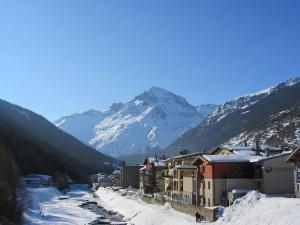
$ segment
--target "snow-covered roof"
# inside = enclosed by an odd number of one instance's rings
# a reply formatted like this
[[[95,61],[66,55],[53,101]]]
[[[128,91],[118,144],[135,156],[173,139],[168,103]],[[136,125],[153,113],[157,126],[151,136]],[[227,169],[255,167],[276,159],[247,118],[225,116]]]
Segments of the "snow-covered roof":
[[[274,155],[267,157],[263,157],[257,161],[255,162],[262,162],[268,160],[275,159],[275,158],[287,156],[291,154],[293,152],[291,151],[284,151],[284,152]]]
[[[204,154],[201,152],[196,152],[198,153],[194,153],[185,155],[181,155],[169,158],[170,159],[177,159],[190,157]]]
[[[165,167],[166,165],[166,161],[164,160],[159,160],[161,159],[158,160],[157,158],[153,157],[149,157],[148,160],[149,162],[154,164],[155,167]]]
[[[253,189],[234,189],[230,192],[235,193],[242,193],[240,194],[244,193],[247,193],[251,191],[253,191]]]
[[[47,180],[48,179],[52,178],[53,177],[49,175],[37,174],[30,174],[23,177],[24,178],[38,178]]]
[[[154,157],[149,157],[148,160],[151,164],[152,163],[158,160]]]
[[[120,173],[120,170],[115,170],[113,173],[113,175],[120,175],[121,171]]]
[[[267,156],[246,155],[203,155],[203,158],[207,161],[213,163],[224,163],[229,162],[227,163],[234,162],[244,162],[255,163],[262,162],[266,160],[270,160],[276,158],[289,155],[290,153],[291,155],[291,151],[286,151],[281,153],[267,157]]]
[[[157,161],[159,162],[154,162],[155,167],[166,167],[166,162],[164,161]]]
[[[300,154],[300,147],[299,147],[293,151],[292,152],[289,157],[288,157],[286,161],[290,162],[294,160],[292,159],[296,156],[299,156]]]
[[[141,168],[138,170],[141,171],[146,170],[146,166],[145,166]]]
[[[197,167],[196,166],[189,164],[185,164],[187,165],[178,165],[173,168],[177,169],[197,169]]]

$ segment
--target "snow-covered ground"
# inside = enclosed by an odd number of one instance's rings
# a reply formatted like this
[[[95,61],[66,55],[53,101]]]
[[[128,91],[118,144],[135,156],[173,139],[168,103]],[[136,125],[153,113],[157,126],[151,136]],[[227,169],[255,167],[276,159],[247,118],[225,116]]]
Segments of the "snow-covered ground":
[[[100,197],[99,201],[101,205],[110,210],[113,210],[125,216],[126,220],[130,221],[131,224],[140,225],[185,225],[200,224],[195,222],[195,218],[191,216],[178,212],[172,209],[169,204],[162,206],[153,205],[145,203],[136,196],[125,197],[120,194],[109,189],[99,188],[96,193]]]
[[[225,209],[223,215],[216,224],[225,225],[299,225],[300,205],[300,199],[293,198],[277,197],[267,197],[267,196],[254,191],[247,193],[247,195],[241,199],[236,201],[234,205]]]
[[[124,220],[128,221],[128,225],[201,225],[282,225],[298,225],[300,212],[300,199],[283,197],[269,197],[254,191],[250,192],[244,197],[236,201],[234,205],[225,209],[222,217],[217,221],[212,223],[208,222],[196,223],[194,217],[175,211],[168,202],[165,206],[160,206],[148,204],[139,199],[138,195],[134,192],[126,196],[122,196],[122,192],[114,192],[110,189],[99,188],[96,193],[100,198],[94,198],[91,193],[83,190],[72,190],[66,194],[70,198],[60,199],[63,195],[59,191],[54,188],[39,188],[37,189],[27,189],[28,196],[32,199],[31,207],[25,211],[24,216],[25,224],[70,225],[75,224],[82,225],[87,224],[97,218],[96,214],[79,206],[83,201],[88,200],[96,201],[102,206],[108,210],[115,211],[124,216]]]
[[[208,222],[196,223],[194,217],[178,212],[172,209],[168,203],[164,206],[150,205],[141,200],[136,196],[127,197],[108,189],[100,188],[96,193],[100,198],[101,204],[107,208],[118,212],[124,215],[131,222],[136,225],[192,225],[200,224],[213,225],[292,225],[299,225],[299,219],[296,215],[300,215],[300,199],[280,197],[269,197],[254,191],[250,192],[244,197],[236,201],[234,205],[225,209],[222,217],[217,221],[213,223]]]
[[[24,224],[29,225],[33,224],[58,225],[82,225],[87,224],[97,218],[96,214],[82,208],[78,205],[85,199],[89,200],[93,197],[87,191],[77,190],[72,190],[66,194],[70,197],[69,199],[59,200],[62,195],[57,189],[53,188],[35,188],[33,189],[27,189],[28,199],[32,199],[31,200],[30,208],[24,212]]]

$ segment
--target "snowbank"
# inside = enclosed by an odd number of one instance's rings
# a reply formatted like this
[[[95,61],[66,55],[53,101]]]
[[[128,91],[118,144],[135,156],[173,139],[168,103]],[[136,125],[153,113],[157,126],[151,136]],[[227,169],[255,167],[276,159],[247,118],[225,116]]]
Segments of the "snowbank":
[[[300,199],[293,198],[277,197],[268,197],[255,191],[252,191],[242,198],[237,200],[231,207],[225,208],[223,215],[216,223],[218,225],[282,225],[299,225],[300,205]]]
[[[85,191],[79,190],[73,190],[69,193],[72,198],[68,199],[60,200],[59,199],[62,195],[57,189],[53,188],[37,188],[33,189],[28,189],[26,190],[28,197],[31,201],[30,208],[25,211],[23,215],[25,224],[33,224],[70,225],[76,224],[81,225],[86,224],[93,220],[97,218],[97,215],[87,210],[80,208],[79,205],[82,199],[88,199],[91,197]]]
[[[171,206],[167,204],[163,206],[152,205],[145,203],[139,199],[135,196],[129,197],[124,197],[119,194],[108,189],[99,188],[96,193],[100,198],[99,202],[107,209],[115,211],[125,216],[125,219],[130,221],[132,224],[139,225],[191,225],[200,224],[194,222],[195,218],[191,216],[173,210]]]
[[[210,225],[289,225],[299,225],[300,205],[300,199],[280,197],[269,197],[254,191],[249,192],[246,196],[238,200],[230,207],[225,208],[223,215],[218,221],[212,223],[208,222],[196,223],[194,221],[194,217],[173,210],[170,204],[166,204],[165,206],[160,206],[147,204],[142,201],[136,196],[121,196],[121,194],[108,189],[100,188],[96,193],[100,198],[100,203],[105,207],[111,210],[119,212],[123,215],[135,225],[192,225],[190,224],[199,225],[203,224]]]

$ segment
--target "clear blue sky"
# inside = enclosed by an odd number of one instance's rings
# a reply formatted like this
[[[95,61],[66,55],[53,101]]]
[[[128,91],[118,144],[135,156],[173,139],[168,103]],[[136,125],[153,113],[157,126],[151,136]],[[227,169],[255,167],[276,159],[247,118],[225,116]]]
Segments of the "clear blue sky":
[[[76,112],[81,112],[91,108],[104,109],[114,102],[125,102],[152,86],[163,87],[187,98],[192,104],[211,103],[220,103],[233,97],[262,89],[281,81],[300,75],[300,1],[278,0],[222,0],[218,1],[212,0],[203,1],[199,0],[127,0],[91,0],[87,1],[65,0],[34,0],[0,1],[0,98],[4,99],[28,108],[43,115],[50,120]]]

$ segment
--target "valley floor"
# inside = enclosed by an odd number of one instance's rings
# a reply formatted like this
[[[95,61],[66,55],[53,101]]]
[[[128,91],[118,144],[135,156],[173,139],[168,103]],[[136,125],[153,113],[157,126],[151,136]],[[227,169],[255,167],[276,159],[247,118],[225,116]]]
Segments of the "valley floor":
[[[254,191],[251,192],[241,199],[235,202],[231,207],[225,208],[223,215],[219,220],[213,223],[206,222],[196,223],[194,217],[173,210],[168,203],[164,206],[150,205],[139,199],[137,195],[124,196],[120,193],[114,192],[109,189],[100,188],[96,193],[99,197],[102,205],[108,208],[118,212],[123,215],[134,224],[139,225],[194,225],[198,224],[215,225],[291,225],[299,225],[300,205],[300,199],[280,197],[269,197]]]
[[[80,207],[80,203],[88,201],[96,201],[99,206],[103,207],[107,210],[116,212],[124,216],[124,220],[129,225],[220,225],[298,225],[300,212],[300,199],[280,197],[269,197],[254,191],[250,192],[244,197],[236,201],[234,205],[225,209],[221,218],[217,221],[212,223],[208,222],[196,223],[194,217],[175,211],[168,203],[163,206],[151,205],[140,200],[137,192],[129,190],[126,196],[123,195],[128,190],[115,191],[109,189],[99,188],[95,194],[100,198],[96,198],[87,190],[75,189],[68,192],[63,196],[59,191],[54,188],[39,188],[37,189],[27,189],[28,197],[31,201],[30,207],[24,212],[24,224],[71,225],[76,224],[81,225],[88,224],[96,219],[99,215],[89,210]]]

